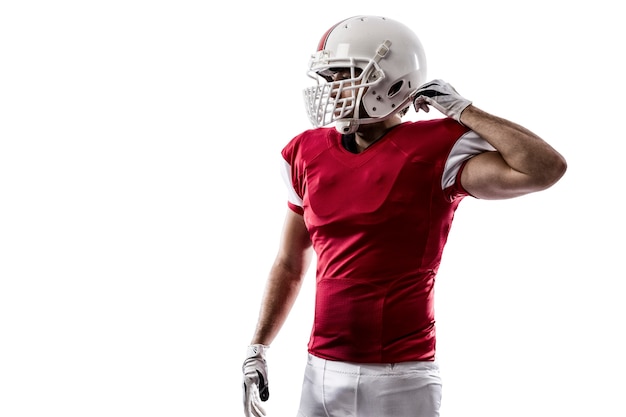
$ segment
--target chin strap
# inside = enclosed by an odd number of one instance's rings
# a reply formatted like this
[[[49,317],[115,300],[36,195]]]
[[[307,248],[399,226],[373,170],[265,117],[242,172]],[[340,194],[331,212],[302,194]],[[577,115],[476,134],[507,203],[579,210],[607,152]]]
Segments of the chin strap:
[[[359,126],[359,123],[357,119],[341,119],[336,121],[335,127],[338,132],[345,135],[355,133]]]

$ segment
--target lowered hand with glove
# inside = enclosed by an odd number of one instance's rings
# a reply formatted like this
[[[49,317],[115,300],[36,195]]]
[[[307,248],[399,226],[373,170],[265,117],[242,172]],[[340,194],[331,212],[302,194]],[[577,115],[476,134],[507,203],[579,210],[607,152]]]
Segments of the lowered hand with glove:
[[[270,347],[262,344],[255,344],[248,346],[246,357],[242,366],[243,376],[243,393],[244,415],[247,417],[263,417],[266,415],[261,403],[267,401],[269,397],[268,376],[266,357],[266,350]]]

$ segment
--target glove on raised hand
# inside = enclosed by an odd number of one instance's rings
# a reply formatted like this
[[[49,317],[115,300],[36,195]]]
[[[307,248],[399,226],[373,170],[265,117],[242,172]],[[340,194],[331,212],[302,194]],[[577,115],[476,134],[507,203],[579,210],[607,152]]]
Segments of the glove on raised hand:
[[[464,98],[449,84],[441,80],[437,79],[420,86],[413,94],[413,105],[417,113],[420,109],[428,113],[429,109],[428,104],[434,107],[443,114],[454,119],[460,123],[461,114],[472,102]]]
[[[268,378],[267,365],[265,357],[265,351],[270,347],[262,344],[255,344],[249,346],[247,350],[247,354],[242,367],[243,375],[243,392],[244,414],[247,417],[265,417],[265,409],[261,406],[261,401],[266,401],[269,397]]]

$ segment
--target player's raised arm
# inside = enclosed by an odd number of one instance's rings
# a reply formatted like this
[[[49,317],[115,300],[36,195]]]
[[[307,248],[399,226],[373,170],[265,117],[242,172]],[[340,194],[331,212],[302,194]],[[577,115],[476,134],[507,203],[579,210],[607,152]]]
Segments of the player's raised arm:
[[[462,173],[461,182],[464,188],[475,197],[485,199],[503,199],[515,197],[549,188],[563,176],[567,167],[565,159],[551,146],[537,135],[524,127],[505,119],[495,116],[476,107],[468,100],[463,97],[449,84],[441,80],[434,80],[417,90],[414,101],[415,109],[428,111],[428,105],[432,105],[444,114],[455,119],[475,132],[495,148],[496,152],[486,152],[473,157],[467,163]]]
[[[556,183],[564,174],[567,167],[565,159],[551,146],[538,136],[520,125],[485,112],[471,105],[462,113],[461,121],[495,147],[497,151],[477,155],[468,162],[462,174],[461,182],[465,189],[476,197],[486,199],[501,199],[510,198],[546,189]]]

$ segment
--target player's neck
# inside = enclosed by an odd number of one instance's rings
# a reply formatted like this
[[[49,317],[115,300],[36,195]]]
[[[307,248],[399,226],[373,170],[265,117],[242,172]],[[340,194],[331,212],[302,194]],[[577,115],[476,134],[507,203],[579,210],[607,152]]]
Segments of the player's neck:
[[[370,146],[381,139],[394,127],[401,123],[400,119],[394,117],[378,123],[366,125],[361,125],[355,136],[357,152],[362,152]]]

